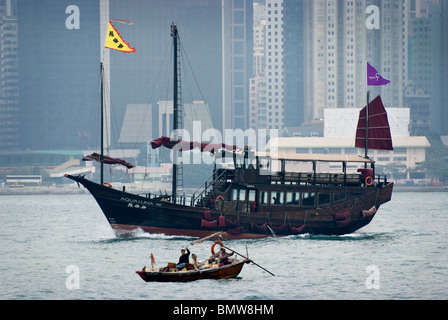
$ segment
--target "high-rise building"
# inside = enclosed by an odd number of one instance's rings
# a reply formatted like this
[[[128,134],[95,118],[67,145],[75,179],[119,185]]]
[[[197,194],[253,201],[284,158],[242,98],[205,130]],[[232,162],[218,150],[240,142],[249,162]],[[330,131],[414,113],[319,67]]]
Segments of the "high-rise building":
[[[149,0],[134,0],[125,2],[120,0],[110,0],[110,18],[131,20],[135,22],[132,26],[121,25],[120,31],[124,38],[136,48],[136,52],[128,55],[117,52],[111,52],[111,99],[118,112],[117,118],[121,120],[125,105],[132,103],[149,103],[155,106],[159,101],[172,99],[172,90],[166,87],[171,84],[172,67],[168,65],[172,56],[170,30],[171,22],[177,24],[181,42],[181,48],[188,58],[181,59],[182,88],[180,92],[182,103],[191,103],[195,100],[202,100],[209,105],[213,122],[217,129],[238,127],[245,128],[248,123],[248,80],[252,75],[252,11],[249,0],[201,0],[193,1],[175,0],[169,1]],[[154,127],[159,124],[155,120]]]
[[[267,129],[281,129],[284,125],[284,73],[283,50],[284,39],[283,34],[283,17],[284,15],[283,0],[266,0],[266,15],[267,19],[266,28],[266,95]]]
[[[305,114],[306,110],[305,105],[306,98],[305,87],[307,82],[306,59],[306,46],[305,29],[306,1],[298,0],[288,0],[283,2],[283,68],[284,82],[283,80],[284,92],[283,98],[284,110],[283,121],[285,127],[294,127],[298,126],[305,121]]]
[[[18,31],[17,8],[17,0],[0,0],[0,149],[5,150],[17,149],[19,146],[19,128],[18,105],[19,90],[18,85]]]
[[[106,113],[106,145],[118,143],[127,105],[156,105],[157,101],[171,99],[167,86],[170,82],[160,78],[162,64],[169,59],[170,31],[171,22],[178,24],[181,40],[181,49],[186,51],[189,60],[182,61],[182,73],[189,73],[190,87],[183,83],[182,98],[184,103],[190,103],[194,100],[205,100],[209,105],[215,126],[246,128],[248,123],[248,80],[252,75],[252,9],[250,0],[149,1],[135,0],[126,2],[115,0],[44,0],[40,1],[22,0],[17,2],[19,51],[18,56],[18,91],[22,92],[18,98],[17,117],[20,124],[17,136],[19,147],[25,149],[61,149],[98,147],[99,125],[99,95],[100,61],[105,63]],[[114,22],[115,26],[126,41],[136,48],[136,53],[128,54],[104,49],[105,32],[109,18],[135,21],[133,25]],[[16,3],[16,0],[2,0],[8,3]],[[87,142],[80,146],[80,137]],[[200,90],[194,87],[197,79]],[[12,73],[2,73],[3,77]]]
[[[391,82],[387,85],[367,88],[371,91],[373,97],[380,93],[385,107],[404,107],[404,93],[407,80],[408,50],[408,36],[410,5],[410,1],[406,0],[373,0],[368,4],[376,6],[380,19],[378,28],[366,30],[366,50],[367,60],[382,76]]]
[[[350,107],[360,107],[365,102],[366,90],[366,62],[365,1],[344,1],[332,0],[298,1],[268,0],[266,4],[266,54],[267,123],[270,128],[297,127],[306,121],[323,118],[323,110],[327,108]]]
[[[252,34],[253,18],[253,9],[251,0],[222,0],[222,97],[222,130],[236,128],[246,129],[249,124],[249,80],[253,75],[253,64],[252,60],[253,54]]]
[[[448,109],[447,105],[448,97],[448,90],[445,89],[448,88],[448,63],[447,59],[443,59],[443,63],[441,69],[443,74],[442,81],[442,96],[441,115],[441,120],[442,124],[444,124],[448,123]],[[441,7],[442,17],[442,42],[443,40],[442,55],[444,57],[448,57],[448,1],[441,1],[442,9]],[[441,132],[442,135],[448,135],[448,126],[442,125]]]
[[[323,118],[323,109],[328,108],[348,108],[361,107],[365,103],[366,89],[366,38],[365,15],[366,1],[362,0],[358,1],[318,0],[308,2],[310,12],[309,21],[306,25],[311,36],[311,62],[308,66],[308,72],[311,76],[310,103],[312,110],[309,114],[312,118]]]
[[[255,129],[268,128],[267,108],[266,87],[266,76],[257,76],[250,79],[249,95],[250,97],[249,101],[250,115],[250,128]]]
[[[249,127],[253,129],[263,128],[267,128],[266,103],[266,40],[266,6],[264,2],[253,2],[253,9],[253,71],[254,77],[249,80]]]
[[[312,0],[297,1],[267,0],[265,6],[265,43],[263,54],[258,53],[259,47],[254,48],[254,53],[265,58],[266,72],[251,80],[251,102],[258,104],[258,96],[254,98],[253,94],[264,95],[263,91],[257,93],[264,79],[266,88],[266,106],[264,110],[261,105],[251,106],[251,126],[282,127],[295,127],[307,121],[323,118],[323,110],[329,108],[362,108],[366,103],[366,94],[369,90],[372,98],[380,93],[386,107],[411,107],[411,126],[416,123],[422,129],[436,131],[447,131],[442,124],[447,121],[448,109],[442,106],[448,91],[441,89],[447,87],[447,59],[443,59],[447,52],[447,2],[436,0],[374,0],[370,1],[328,0]],[[366,86],[366,67],[368,61],[382,76],[391,81],[387,86]],[[418,14],[417,18],[411,18],[411,13]],[[254,30],[260,26],[255,25]]]
[[[126,110],[121,129],[119,141],[120,144],[140,144],[148,141],[148,137],[152,136],[152,109],[151,105],[141,104],[128,104]],[[171,107],[172,110],[172,104]]]
[[[446,57],[448,42],[448,18],[447,14],[448,2],[439,0],[412,0],[411,5],[409,36],[409,51],[408,78],[406,90],[406,103],[411,110],[411,131],[415,134],[426,134],[431,131],[441,134],[448,132],[445,128],[447,119],[446,112],[446,92],[448,76],[445,72],[448,64]]]
[[[94,139],[93,133],[98,131],[99,116],[100,34],[100,8],[99,1],[85,0],[19,0],[18,5],[18,37],[19,95],[20,147],[24,149],[77,149],[80,136],[89,136]],[[98,147],[98,139],[88,144]]]

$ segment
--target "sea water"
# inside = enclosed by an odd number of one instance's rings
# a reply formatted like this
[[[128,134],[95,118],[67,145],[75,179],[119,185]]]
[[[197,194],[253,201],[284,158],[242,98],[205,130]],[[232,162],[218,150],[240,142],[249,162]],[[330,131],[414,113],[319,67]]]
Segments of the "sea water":
[[[354,299],[448,299],[448,293],[448,194],[435,192],[419,193],[396,192],[389,203],[383,205],[369,225],[353,234],[340,236],[303,235],[250,240],[238,240],[226,241],[225,245],[244,255],[248,254],[253,261],[272,272],[273,276],[252,264],[245,265],[238,278],[223,280],[203,280],[187,283],[146,283],[134,272],[149,264],[152,252],[159,267],[169,262],[177,262],[181,250],[196,238],[146,234],[139,230],[117,238],[93,198],[89,194],[71,195],[44,195],[0,196],[0,299],[14,300],[55,299],[142,299],[166,300],[187,299],[239,300]],[[188,246],[192,253],[196,253],[200,260],[210,256],[211,240],[200,244]]]

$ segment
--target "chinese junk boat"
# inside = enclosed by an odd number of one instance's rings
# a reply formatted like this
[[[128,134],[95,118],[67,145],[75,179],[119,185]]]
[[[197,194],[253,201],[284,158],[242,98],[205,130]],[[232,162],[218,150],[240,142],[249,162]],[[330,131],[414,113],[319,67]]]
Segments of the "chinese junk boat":
[[[393,183],[388,181],[385,175],[376,175],[373,161],[367,157],[367,149],[393,150],[386,112],[379,96],[370,102],[367,94],[367,106],[360,111],[355,147],[366,149],[365,156],[352,155],[259,153],[222,144],[206,146],[173,138],[162,137],[151,142],[153,147],[165,146],[170,148],[183,143],[183,151],[189,145],[191,149],[197,146],[204,151],[210,150],[219,159],[230,159],[230,163],[225,163],[220,168],[216,164],[212,175],[197,192],[188,199],[177,193],[177,175],[176,164],[173,165],[173,186],[171,195],[163,197],[152,195],[141,196],[112,188],[108,185],[93,182],[80,175],[66,175],[70,179],[84,185],[96,200],[114,230],[130,230],[139,228],[150,233],[185,236],[204,237],[223,230],[222,238],[256,238],[307,233],[314,234],[337,235],[351,233],[365,226],[372,220],[380,206],[391,199]],[[340,173],[324,173],[317,170],[319,162],[340,163]],[[301,172],[285,170],[294,162],[308,162],[312,170]],[[174,120],[177,124],[177,85],[174,85]],[[175,46],[174,53],[176,57],[178,36],[176,26],[172,26],[172,35]],[[347,172],[348,165],[359,168],[353,173]],[[102,153],[99,158],[102,166],[106,158]],[[114,163],[112,159],[107,158],[107,163]],[[117,158],[116,163],[123,162]]]

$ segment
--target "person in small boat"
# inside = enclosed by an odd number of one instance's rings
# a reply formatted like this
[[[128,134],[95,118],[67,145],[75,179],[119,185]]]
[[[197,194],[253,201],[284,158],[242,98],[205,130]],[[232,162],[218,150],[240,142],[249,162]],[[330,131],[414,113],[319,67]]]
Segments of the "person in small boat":
[[[186,248],[181,250],[181,255],[177,264],[176,267],[179,270],[183,269],[186,265],[188,262],[189,264],[189,258],[190,252],[187,246]]]
[[[230,253],[230,254],[226,252],[225,248],[223,247],[221,247],[218,257],[219,262],[219,266],[222,266],[233,263],[228,259],[228,258],[234,254],[234,252]]]
[[[193,265],[193,268],[201,273],[204,268],[202,264],[197,260],[197,256],[196,254],[192,254],[192,259],[190,260],[190,264]]]

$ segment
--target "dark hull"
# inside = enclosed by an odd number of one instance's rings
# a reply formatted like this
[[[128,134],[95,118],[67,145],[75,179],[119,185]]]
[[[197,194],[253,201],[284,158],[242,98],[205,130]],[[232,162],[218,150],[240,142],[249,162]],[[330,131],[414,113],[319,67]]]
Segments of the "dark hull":
[[[185,282],[198,280],[205,279],[215,279],[213,280],[232,278],[238,276],[242,269],[245,263],[249,263],[250,261],[245,259],[222,267],[215,268],[202,270],[201,272],[193,270],[192,271],[174,272],[155,272],[135,271],[144,281],[149,282]]]
[[[88,189],[99,205],[111,226],[117,232],[137,229],[139,228],[149,233],[180,236],[204,237],[219,231],[225,231],[223,237],[227,239],[240,239],[269,237],[274,234],[280,236],[302,233],[337,235],[352,233],[370,223],[376,213],[364,217],[362,210],[368,210],[374,206],[378,209],[382,204],[390,201],[393,187],[393,182],[378,188],[354,188],[313,186],[313,188],[308,187],[307,191],[318,192],[336,192],[350,194],[355,194],[355,196],[347,196],[346,200],[325,206],[307,208],[306,210],[290,210],[283,208],[258,208],[255,213],[236,205],[236,210],[227,209],[223,211],[223,206],[219,209],[211,209],[211,219],[217,221],[222,214],[229,222],[238,220],[240,224],[238,228],[222,227],[207,227],[201,226],[204,218],[204,209],[199,207],[175,204],[162,200],[151,199],[121,191],[92,182],[82,177],[68,175],[67,177],[81,184]],[[334,213],[349,212],[349,219],[345,221],[338,221]],[[254,228],[263,224],[265,228]]]

